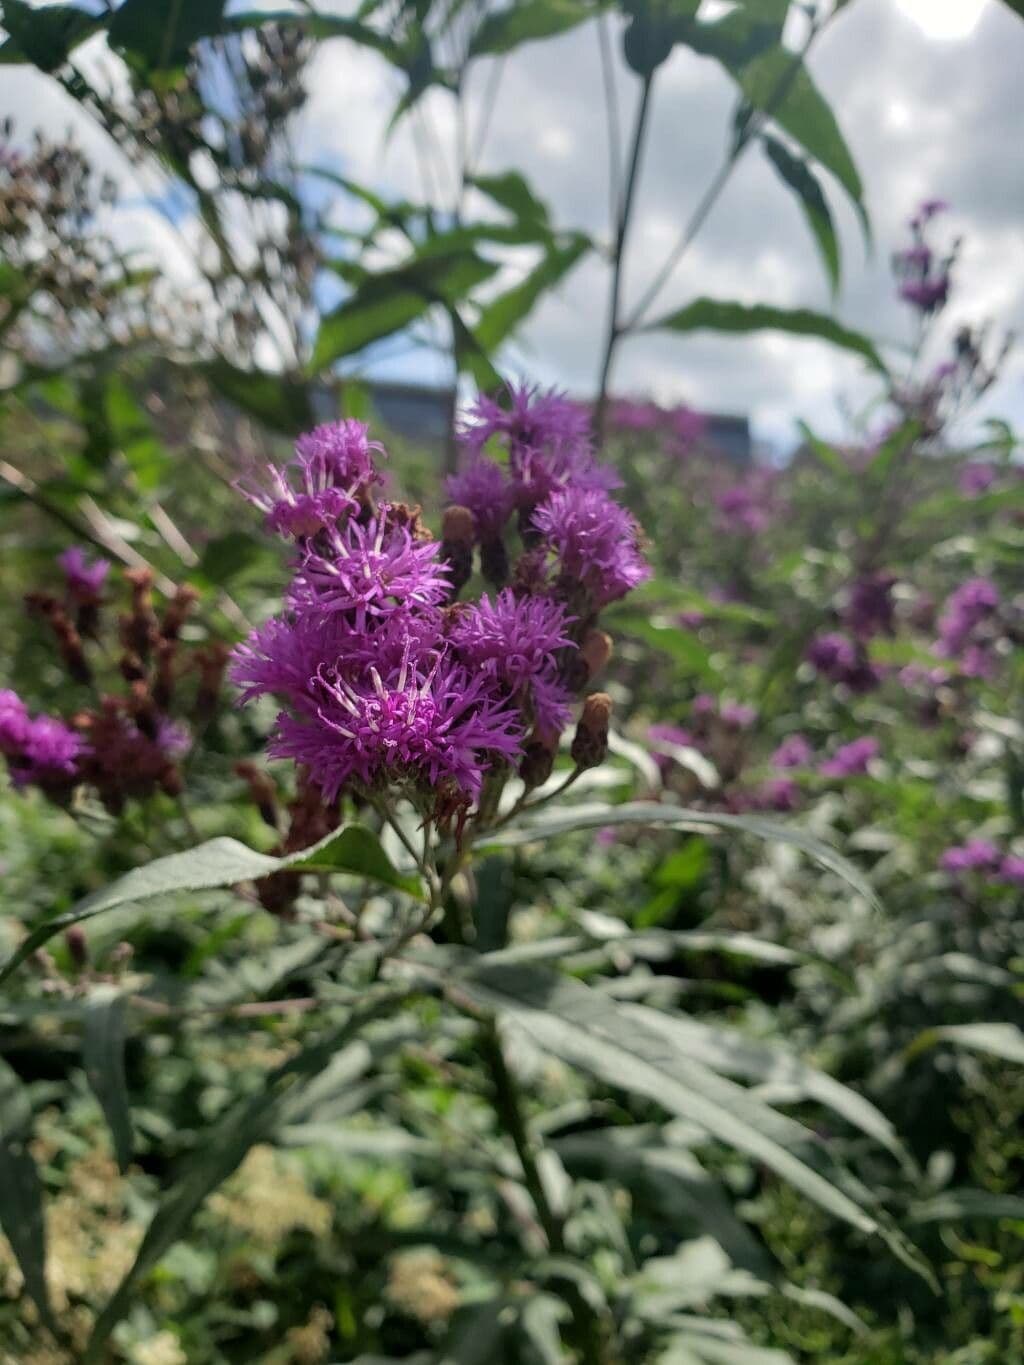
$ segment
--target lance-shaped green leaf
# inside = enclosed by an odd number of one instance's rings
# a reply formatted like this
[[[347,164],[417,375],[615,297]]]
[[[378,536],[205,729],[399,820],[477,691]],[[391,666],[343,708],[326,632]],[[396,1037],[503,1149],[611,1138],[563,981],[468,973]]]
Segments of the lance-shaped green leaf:
[[[272,1136],[301,1104],[305,1089],[330,1065],[333,1083],[339,1081],[342,1071],[349,1086],[367,1072],[374,1058],[370,1047],[356,1037],[363,1027],[398,998],[394,990],[383,993],[325,1038],[307,1045],[295,1056],[270,1073],[258,1094],[234,1106],[213,1128],[200,1150],[195,1153],[182,1179],[163,1197],[147,1229],[136,1258],[97,1320],[84,1357],[84,1365],[93,1365],[104,1358],[104,1348],[111,1333],[131,1306],[137,1284],[184,1234],[192,1219],[207,1197],[236,1170],[252,1147]]]
[[[470,42],[469,57],[506,55],[521,44],[555,36],[568,31],[598,13],[602,6],[585,0],[520,0],[506,8],[487,14]]]
[[[944,1223],[957,1222],[967,1219],[1009,1219],[1024,1224],[1024,1197],[1011,1194],[1002,1194],[980,1189],[963,1188],[947,1190],[931,1198],[911,1205],[908,1214],[910,1221],[917,1223],[940,1222]]]
[[[860,872],[832,847],[798,827],[750,815],[736,815],[707,811],[694,811],[664,803],[635,802],[616,805],[593,803],[571,807],[550,806],[532,815],[528,811],[513,825],[492,835],[484,835],[479,842],[490,847],[509,847],[552,838],[580,830],[620,825],[645,825],[691,831],[728,830],[747,833],[764,840],[781,842],[801,850],[822,866],[833,872],[873,905],[879,905],[873,889]]]
[[[480,344],[491,351],[507,338],[529,315],[539,300],[566,276],[589,248],[589,239],[582,234],[576,234],[565,244],[552,243],[536,266],[519,283],[503,293],[484,307],[474,330]]]
[[[99,1102],[111,1133],[115,1155],[120,1169],[124,1172],[130,1163],[133,1145],[131,1116],[125,1072],[126,1004],[124,997],[111,987],[102,987],[91,996],[85,1008],[83,1034],[83,1061],[86,1077]]]
[[[823,1146],[808,1129],[763,1104],[752,1093],[680,1053],[660,1029],[653,1029],[638,1010],[619,1006],[604,993],[544,969],[529,967],[495,967],[479,962],[454,975],[453,998],[466,997],[475,1006],[516,1024],[538,1046],[615,1088],[639,1096],[688,1121],[765,1166],[829,1212],[864,1233],[881,1236],[898,1256],[917,1268],[914,1250],[887,1222],[862,1188],[843,1180],[858,1191],[856,1199],[839,1185],[844,1175],[838,1167],[834,1179],[824,1173],[828,1161]]]
[[[766,154],[785,184],[795,193],[820,253],[833,294],[837,291],[840,280],[840,249],[830,209],[820,184],[807,162],[796,156],[778,139],[766,135],[762,140]]]
[[[45,1276],[46,1248],[43,1191],[37,1168],[28,1147],[31,1121],[31,1107],[22,1082],[7,1062],[0,1058],[0,1223],[18,1262],[28,1294],[36,1305],[43,1320],[52,1331],[55,1325]]]
[[[737,334],[769,330],[820,339],[859,355],[881,374],[886,374],[886,367],[872,342],[862,334],[845,327],[829,316],[801,308],[792,309],[768,305],[748,305],[732,301],[701,298],[680,309],[646,325],[643,330],[669,330],[680,333],[708,330]]]
[[[517,220],[549,226],[549,215],[547,206],[538,198],[519,171],[507,171],[499,174],[473,176],[466,182],[487,195],[496,203],[510,212]]]
[[[258,852],[231,838],[217,837],[185,852],[168,855],[129,872],[109,886],[84,898],[68,912],[46,921],[31,932],[0,969],[0,984],[44,942],[70,925],[89,920],[102,913],[172,893],[199,891],[228,887],[281,872],[345,872],[401,891],[420,900],[425,898],[420,878],[400,872],[391,862],[375,835],[363,825],[343,826],[309,849],[279,858]]]

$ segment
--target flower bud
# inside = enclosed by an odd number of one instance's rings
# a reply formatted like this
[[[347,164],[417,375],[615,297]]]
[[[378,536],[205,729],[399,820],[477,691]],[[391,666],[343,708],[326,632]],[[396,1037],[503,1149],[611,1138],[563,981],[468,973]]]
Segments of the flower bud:
[[[84,932],[80,926],[72,925],[64,933],[65,942],[74,965],[79,970],[85,969],[88,964],[88,943]]]
[[[580,655],[587,667],[589,680],[596,678],[608,664],[613,652],[613,643],[611,637],[605,632],[595,628],[591,628],[585,632],[580,648]]]
[[[441,558],[447,563],[450,573],[450,597],[453,601],[472,576],[473,560],[474,525],[472,515],[467,508],[456,505],[447,508],[443,514],[442,529]]]
[[[532,790],[546,782],[551,774],[557,749],[557,741],[534,730],[523,745],[523,757],[520,763],[519,774],[528,791]]]
[[[609,726],[612,704],[609,694],[598,692],[587,697],[570,750],[571,756],[578,769],[583,770],[595,767],[602,763],[607,755]]]
[[[234,772],[247,783],[251,797],[265,823],[275,830],[278,828],[277,797],[276,789],[270,777],[249,760],[242,760],[235,763]]]

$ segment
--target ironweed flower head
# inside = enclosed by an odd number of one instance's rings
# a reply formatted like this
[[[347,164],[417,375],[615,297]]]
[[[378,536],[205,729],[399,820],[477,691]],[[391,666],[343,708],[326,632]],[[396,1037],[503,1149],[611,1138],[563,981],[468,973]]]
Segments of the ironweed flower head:
[[[16,693],[5,689],[0,692],[0,751],[6,759],[12,783],[17,789],[36,784],[51,793],[70,790],[76,780],[78,761],[87,748],[79,735],[56,718],[42,714],[32,717]]]
[[[836,632],[821,634],[811,640],[804,656],[818,673],[835,683],[843,685],[855,694],[863,694],[878,687],[882,679],[881,669],[869,660],[861,643],[852,641],[846,636]]]
[[[515,490],[502,468],[495,461],[476,455],[461,471],[448,477],[445,487],[449,503],[467,508],[472,515],[477,539],[484,542],[500,537],[514,509],[516,496]]]
[[[941,656],[950,657],[965,655],[968,648],[979,644],[977,637],[979,629],[994,616],[1000,604],[999,590],[991,580],[979,577],[965,582],[950,595],[938,623],[939,637],[936,650]]]
[[[878,740],[869,736],[863,736],[838,748],[830,759],[821,764],[819,771],[823,776],[839,778],[867,774],[871,762],[880,754],[880,746]]]
[[[545,544],[557,557],[563,581],[580,584],[593,608],[599,608],[619,599],[650,577],[651,571],[642,554],[639,542],[639,528],[633,517],[600,489],[570,487],[553,494],[534,511],[531,525]]]
[[[460,430],[460,441],[469,452],[477,453],[493,437],[502,437],[512,455],[526,451],[549,454],[570,448],[591,452],[590,419],[585,409],[558,390],[542,391],[539,386],[523,383],[507,385],[505,403],[481,394],[469,411],[469,422]]]
[[[297,439],[295,447],[296,454],[300,461],[314,462],[322,466],[332,479],[335,486],[351,489],[356,495],[363,495],[374,485],[382,482],[382,476],[375,466],[375,456],[383,456],[387,453],[381,443],[369,440],[367,423],[353,419],[343,419],[332,423],[322,424]]]
[[[972,838],[962,845],[957,845],[947,848],[940,857],[939,864],[941,869],[952,873],[975,872],[991,872],[1000,866],[1000,854],[998,848],[990,841],[978,838]]]
[[[76,602],[92,604],[98,602],[103,586],[111,566],[109,561],[99,558],[90,562],[84,550],[78,546],[71,546],[57,557],[57,561],[64,573],[68,591]]]
[[[859,577],[849,588],[843,615],[845,626],[857,639],[867,641],[880,634],[891,635],[893,631],[895,608],[892,592],[897,577],[889,573],[879,572]]]
[[[771,762],[774,767],[782,770],[797,768],[808,767],[813,757],[813,749],[806,737],[798,733],[789,736],[777,747],[771,757]]]
[[[911,245],[893,254],[892,263],[900,298],[926,316],[938,311],[947,303],[951,285],[951,272],[958,250],[958,242],[943,257],[937,257],[926,237],[927,228],[935,217],[949,207],[943,200],[931,199],[922,204],[910,221],[912,240]]]

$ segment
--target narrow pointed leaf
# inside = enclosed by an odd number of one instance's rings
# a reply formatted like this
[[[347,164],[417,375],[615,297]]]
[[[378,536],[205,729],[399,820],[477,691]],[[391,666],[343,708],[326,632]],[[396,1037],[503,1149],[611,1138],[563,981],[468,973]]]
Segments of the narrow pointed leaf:
[[[840,249],[831,213],[822,188],[807,162],[793,155],[785,145],[773,137],[764,136],[763,143],[767,156],[784,182],[796,194],[808,225],[817,245],[833,294],[838,290],[840,279]]]
[[[126,1170],[131,1160],[133,1142],[131,1115],[125,1074],[126,1002],[115,990],[104,988],[93,994],[86,1006],[83,1033],[83,1062],[87,1080],[98,1100],[111,1133],[116,1159],[122,1172]]]

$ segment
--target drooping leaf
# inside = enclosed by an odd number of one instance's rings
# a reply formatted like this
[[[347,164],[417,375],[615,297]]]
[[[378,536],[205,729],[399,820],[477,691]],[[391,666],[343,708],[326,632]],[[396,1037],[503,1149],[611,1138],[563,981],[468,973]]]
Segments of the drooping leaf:
[[[963,1188],[947,1190],[931,1198],[912,1205],[907,1215],[913,1223],[941,1222],[946,1223],[960,1222],[966,1219],[1008,1219],[1024,1223],[1024,1196],[995,1193],[987,1190]]]
[[[489,196],[493,201],[510,212],[517,220],[548,226],[549,218],[547,206],[535,194],[521,173],[517,171],[507,171],[499,174],[474,176],[468,179],[467,183]]]
[[[799,336],[816,337],[861,356],[879,373],[886,374],[886,368],[874,345],[867,337],[844,326],[831,317],[801,308],[792,309],[766,305],[748,305],[732,301],[702,298],[647,325],[644,330],[669,330],[681,333],[708,330],[739,334],[767,330],[779,331]]]
[[[109,886],[84,898],[69,911],[42,923],[27,936],[0,969],[0,984],[41,945],[69,925],[89,920],[107,911],[167,894],[223,888],[284,871],[343,872],[362,877],[421,899],[424,891],[418,878],[396,870],[373,833],[363,826],[354,823],[333,832],[312,848],[278,858],[258,852],[231,838],[217,837],[185,852],[168,855],[129,872]]]
[[[46,1250],[43,1191],[36,1165],[29,1149],[31,1108],[21,1080],[5,1060],[0,1057],[0,1224],[16,1257],[27,1290],[46,1324],[53,1329],[54,1321],[45,1274]]]
[[[908,1048],[908,1055],[912,1056],[943,1041],[1013,1062],[1024,1064],[1024,1031],[1015,1025],[1007,1023],[976,1023],[972,1024],[939,1026],[923,1031]]]
[[[498,267],[470,251],[460,250],[447,257],[432,255],[371,277],[335,310],[321,320],[310,369],[317,372],[336,360],[360,351],[372,343],[402,330],[421,317],[435,304],[452,305],[493,274]]]
[[[111,1132],[116,1159],[122,1172],[126,1170],[131,1159],[133,1141],[131,1116],[125,1072],[126,1004],[124,997],[113,988],[103,987],[93,993],[86,1005],[83,1032],[83,1062],[87,1080],[98,1100]]]
[[[599,12],[600,5],[582,0],[520,0],[507,8],[487,14],[472,38],[469,50],[469,57],[504,55],[524,43],[555,36],[568,31]]]
[[[173,4],[155,7],[151,0],[124,0],[111,19],[108,31],[108,37],[111,47],[133,62],[148,70],[178,69],[187,61],[193,44],[200,39],[220,34],[224,28],[223,12],[227,0],[178,0]]]
[[[308,387],[302,382],[272,373],[244,370],[222,359],[195,366],[217,392],[273,430],[291,436],[308,429],[315,423]]]
[[[521,1027],[535,1044],[618,1089],[637,1094],[706,1129],[710,1134],[766,1166],[829,1212],[863,1232],[891,1236],[874,1211],[854,1199],[819,1170],[820,1153],[809,1131],[765,1106],[749,1092],[682,1055],[636,1009],[619,1006],[605,994],[550,971],[533,967],[496,967],[480,962],[457,974],[458,989],[478,1006]]]
[[[786,146],[777,139],[766,135],[762,140],[767,156],[783,180],[796,194],[821,256],[833,294],[837,291],[840,279],[840,257],[839,244],[829,207],[822,188],[807,162],[793,155]]]
[[[620,825],[646,825],[694,831],[731,830],[747,833],[764,840],[785,843],[799,849],[840,878],[874,906],[878,903],[874,891],[861,873],[832,847],[798,827],[752,815],[736,815],[706,811],[693,811],[663,803],[635,802],[616,806],[598,803],[568,807],[548,807],[532,816],[528,812],[513,825],[480,841],[491,847],[509,847],[552,838],[579,830]]]
[[[94,1365],[104,1358],[104,1349],[112,1331],[131,1306],[137,1284],[181,1237],[205,1199],[235,1171],[255,1144],[265,1141],[287,1122],[291,1111],[302,1098],[304,1086],[318,1077],[329,1063],[336,1077],[342,1067],[350,1084],[364,1074],[373,1060],[371,1049],[357,1038],[362,1028],[396,997],[393,990],[379,995],[327,1037],[304,1046],[301,1051],[270,1073],[258,1094],[235,1105],[215,1126],[202,1150],[195,1154],[183,1178],[164,1196],[148,1226],[135,1259],[97,1320],[83,1358],[85,1365]]]
[[[474,331],[482,346],[492,351],[511,334],[529,315],[539,300],[558,284],[571,270],[590,247],[589,239],[580,234],[574,234],[567,244],[561,245],[552,244],[539,262],[523,280],[487,304],[483,309]]]
[[[103,26],[103,19],[74,6],[61,4],[42,6],[31,5],[22,0],[3,0],[0,10],[0,22],[9,35],[0,47],[0,64],[31,63],[44,73],[52,73],[66,61],[71,51]]]

